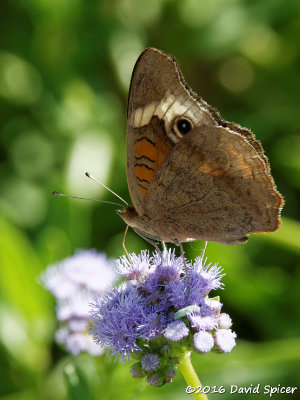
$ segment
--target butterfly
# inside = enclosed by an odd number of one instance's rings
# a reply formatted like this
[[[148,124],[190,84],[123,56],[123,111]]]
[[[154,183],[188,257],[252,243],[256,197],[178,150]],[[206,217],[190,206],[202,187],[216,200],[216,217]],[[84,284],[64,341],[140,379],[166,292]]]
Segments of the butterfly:
[[[284,200],[276,189],[267,158],[259,141],[257,141],[251,131],[234,123],[223,120],[219,113],[193,92],[185,82],[176,60],[163,52],[154,48],[147,48],[139,57],[133,70],[129,93],[127,115],[127,176],[129,191],[133,205],[117,212],[123,220],[144,238],[174,243],[180,246],[182,242],[201,240],[233,245],[247,242],[247,234],[276,231],[281,225],[280,214]]]

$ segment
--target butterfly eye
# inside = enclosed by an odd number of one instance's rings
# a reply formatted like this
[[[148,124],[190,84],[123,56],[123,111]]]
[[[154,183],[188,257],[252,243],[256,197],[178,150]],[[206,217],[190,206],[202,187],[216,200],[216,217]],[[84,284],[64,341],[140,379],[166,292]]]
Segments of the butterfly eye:
[[[183,118],[179,118],[175,120],[174,126],[174,130],[177,134],[177,135],[181,137],[187,133],[191,130],[193,126],[191,121],[189,119]]]

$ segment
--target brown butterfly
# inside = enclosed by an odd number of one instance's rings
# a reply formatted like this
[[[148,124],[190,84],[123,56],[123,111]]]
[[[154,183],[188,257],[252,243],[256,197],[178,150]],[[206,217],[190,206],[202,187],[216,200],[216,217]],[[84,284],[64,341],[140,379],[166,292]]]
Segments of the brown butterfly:
[[[139,57],[134,68],[131,80],[128,103],[127,122],[127,173],[128,185],[133,205],[117,212],[125,222],[143,237],[161,241],[172,242],[179,245],[183,242],[195,240],[211,241],[230,245],[244,243],[248,240],[245,234],[276,231],[280,226],[280,212],[283,205],[283,198],[276,189],[269,165],[260,143],[255,138],[251,131],[236,124],[223,120],[219,114],[186,85],[175,59],[154,48],[148,48]]]

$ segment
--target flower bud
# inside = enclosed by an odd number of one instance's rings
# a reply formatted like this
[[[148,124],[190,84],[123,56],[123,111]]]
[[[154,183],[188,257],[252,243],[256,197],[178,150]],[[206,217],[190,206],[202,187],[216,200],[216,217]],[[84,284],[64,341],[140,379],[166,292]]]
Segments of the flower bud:
[[[163,371],[167,380],[171,379],[171,380],[175,377],[177,372],[177,368],[172,364],[168,364],[164,369]]]
[[[160,362],[160,358],[155,354],[150,353],[146,353],[141,360],[141,364],[144,370],[147,371],[155,370],[158,366]]]
[[[147,377],[147,382],[151,385],[157,387],[159,387],[163,385],[164,384],[164,380],[161,374],[154,372],[150,372]]]
[[[144,371],[143,370],[141,362],[136,362],[138,363],[134,363],[130,368],[130,372],[132,377],[135,378],[142,378],[146,375]]]
[[[218,317],[218,325],[220,329],[227,329],[231,328],[232,324],[232,321],[229,315],[225,313],[221,313]]]

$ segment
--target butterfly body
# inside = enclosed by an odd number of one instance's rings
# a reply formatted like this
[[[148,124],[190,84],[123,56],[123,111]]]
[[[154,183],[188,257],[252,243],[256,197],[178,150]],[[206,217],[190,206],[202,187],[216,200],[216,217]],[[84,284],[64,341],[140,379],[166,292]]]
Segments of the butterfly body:
[[[128,104],[127,129],[127,176],[129,189],[133,205],[119,212],[124,221],[143,236],[177,244],[193,240],[203,240],[229,244],[246,243],[248,233],[276,231],[280,225],[280,211],[284,202],[271,177],[267,159],[260,144],[250,131],[235,124],[223,120],[216,111],[200,98],[185,84],[175,59],[156,49],[146,49],[138,59],[132,76]]]

